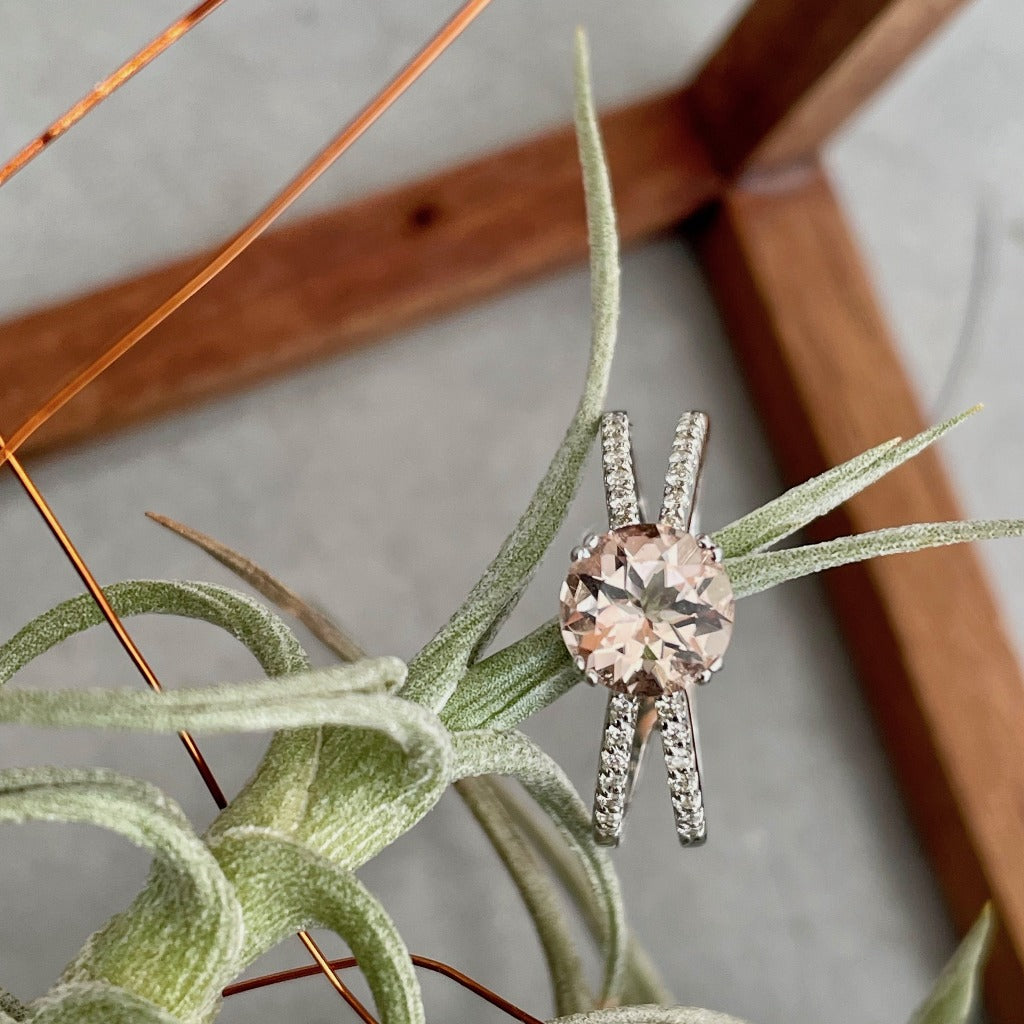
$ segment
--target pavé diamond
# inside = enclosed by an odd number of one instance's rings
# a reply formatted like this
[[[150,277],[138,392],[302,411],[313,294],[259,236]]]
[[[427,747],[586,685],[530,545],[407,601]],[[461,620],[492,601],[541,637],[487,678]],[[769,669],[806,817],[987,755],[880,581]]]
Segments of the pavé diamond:
[[[655,696],[676,691],[717,662],[728,646],[733,626],[734,600],[729,578],[710,550],[701,547],[694,536],[661,523],[632,525],[600,535],[587,555],[573,563],[560,593],[560,623],[563,638],[572,656],[584,658],[584,672],[594,671],[603,684],[620,693]]]

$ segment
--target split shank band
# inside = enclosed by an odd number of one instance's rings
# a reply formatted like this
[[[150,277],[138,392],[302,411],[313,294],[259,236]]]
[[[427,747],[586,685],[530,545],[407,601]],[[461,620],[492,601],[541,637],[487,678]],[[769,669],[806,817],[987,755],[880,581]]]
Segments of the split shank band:
[[[701,845],[707,837],[698,749],[689,685],[656,698],[615,692],[610,695],[602,741],[593,816],[595,838],[603,845],[618,845],[625,817],[647,741],[655,726],[660,727],[677,834],[683,846]],[[688,412],[681,418],[676,431],[659,522],[689,533],[708,432],[708,417],[702,412]],[[606,412],[601,422],[602,464],[610,531],[643,521],[628,416],[623,412]]]

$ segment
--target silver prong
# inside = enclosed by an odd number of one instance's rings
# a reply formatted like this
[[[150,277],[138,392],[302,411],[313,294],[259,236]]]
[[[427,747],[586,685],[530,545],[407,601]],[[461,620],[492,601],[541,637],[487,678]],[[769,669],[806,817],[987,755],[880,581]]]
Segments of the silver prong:
[[[595,532],[589,532],[583,538],[579,544],[571,550],[570,557],[573,562],[590,556],[600,541],[600,535]]]
[[[722,657],[717,657],[709,666],[710,672],[715,673],[719,672],[722,669],[724,662]]]
[[[697,538],[698,545],[703,549],[711,553],[716,563],[722,563],[724,554],[720,546],[718,546],[711,535],[706,534],[700,534]]]
[[[696,676],[696,682],[700,685],[706,685],[711,679],[713,674],[711,669],[705,669]]]
[[[585,658],[581,655],[577,655],[574,660],[574,664],[577,670],[581,672],[585,670],[586,663]]]
[[[600,675],[594,670],[590,670],[585,673],[585,678],[588,684],[592,686],[598,685],[600,681]]]

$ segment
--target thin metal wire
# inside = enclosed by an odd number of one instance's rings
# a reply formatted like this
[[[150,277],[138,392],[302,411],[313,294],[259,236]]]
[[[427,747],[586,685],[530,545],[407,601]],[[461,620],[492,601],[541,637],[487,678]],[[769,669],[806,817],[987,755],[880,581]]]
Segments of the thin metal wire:
[[[441,961],[413,954],[410,958],[416,966],[445,976],[503,1011],[523,1024],[545,1024],[541,1020],[453,967]],[[271,986],[313,976],[317,971],[312,965],[261,976],[235,983],[225,988],[221,993],[225,998]],[[347,970],[358,966],[357,960],[351,957],[329,961],[329,966],[336,971]]]
[[[492,0],[468,0],[444,26],[385,88],[247,225],[237,234],[200,270],[157,308],[63,386],[20,426],[14,431],[6,445],[0,448],[0,465],[58,411],[225,268],[268,228],[284,212],[393,104],[462,33],[489,4]]]
[[[7,161],[0,169],[0,187],[3,185],[98,105],[224,3],[226,0],[205,0],[177,20],[98,84],[88,93]]]
[[[10,454],[8,463],[22,487],[37,509],[129,657],[149,687],[156,693],[163,693],[163,687],[139,648],[110,604],[98,582],[49,504],[18,458]],[[365,1024],[378,1024],[375,1018],[332,970],[326,957],[309,934],[304,930],[297,935],[317,963],[312,968],[315,973],[321,970],[337,992],[351,1007]],[[213,772],[194,739],[187,730],[177,733],[218,808],[223,810],[229,804]]]
[[[0,436],[0,466],[7,461],[120,642],[146,682],[155,692],[163,692],[160,682],[104,594],[97,581],[53,511],[14,453],[39,427],[205,285],[251,244],[307,189],[403,94],[492,1],[469,0],[364,110],[245,227],[202,269],[158,308],[52,396],[6,442]],[[101,83],[94,90],[0,169],[0,186],[122,84],[215,9],[225,0],[205,0]],[[298,936],[317,963],[308,972],[322,972],[365,1024],[379,1023],[344,984],[309,933],[303,930]],[[183,730],[178,734],[219,809],[227,806],[227,799],[191,734]],[[467,988],[488,992],[464,976],[460,976]],[[525,1024],[541,1024],[535,1017],[518,1015]]]

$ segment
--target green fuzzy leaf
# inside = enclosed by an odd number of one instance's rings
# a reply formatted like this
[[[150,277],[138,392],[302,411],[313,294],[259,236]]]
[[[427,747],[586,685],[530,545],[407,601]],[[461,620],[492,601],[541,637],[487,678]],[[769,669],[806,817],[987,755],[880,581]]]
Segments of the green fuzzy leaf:
[[[243,643],[270,676],[299,673],[309,668],[307,656],[293,633],[280,618],[248,596],[227,588],[205,583],[142,580],[117,583],[103,589],[117,615],[125,619],[142,614],[170,615],[203,621],[222,629]],[[308,788],[316,768],[323,739],[320,728],[279,732],[272,740],[260,769],[243,792],[245,807],[255,815],[254,824],[295,822],[303,813],[308,800]],[[93,599],[86,594],[65,602],[33,620],[0,649],[0,684],[5,683],[23,666],[71,636],[105,622]]]
[[[925,449],[979,410],[979,405],[921,433],[908,441],[890,440],[789,490],[779,497],[713,534],[716,542],[728,557],[740,556],[764,549],[793,534],[814,520],[824,515]]]
[[[479,822],[520,891],[547,957],[559,1012],[568,1013],[594,1006],[572,937],[559,910],[561,898],[530,849],[530,837],[517,828],[501,801],[506,795],[496,779],[461,779],[454,787]],[[186,539],[202,547],[275,604],[296,616],[342,660],[353,661],[364,657],[362,650],[344,630],[251,560],[207,536],[181,524],[151,515],[155,519]],[[514,681],[521,689],[521,696],[529,700],[529,683],[537,684],[545,675],[545,667],[529,656],[530,637],[511,652],[505,652],[505,667],[487,666],[486,679],[474,669],[468,689],[463,681],[445,709],[445,717],[460,706],[455,699],[464,691],[473,696],[464,712],[466,721],[476,726],[472,719],[476,700],[493,702],[493,688],[497,683],[511,697],[509,684]],[[554,841],[560,844],[566,862],[586,886],[586,877],[567,844],[552,830]],[[599,930],[605,921],[592,896],[588,894],[589,918]],[[643,959],[635,943],[631,943],[630,968]],[[661,998],[662,990],[651,996],[649,987],[638,1001],[652,1001]],[[561,655],[557,660],[559,668],[568,659]],[[529,714],[520,707],[515,709],[521,714]]]
[[[736,598],[748,596],[790,580],[847,564],[887,555],[919,551],[928,548],[984,540],[1024,536],[1024,520],[981,521],[915,524],[884,529],[791,549],[757,553],[725,560],[725,564]]]
[[[211,843],[214,852],[236,889],[245,912],[246,932],[245,962],[250,962],[298,929],[320,927],[331,929],[349,945],[370,987],[384,1024],[423,1024],[424,1014],[419,985],[406,947],[388,914],[352,873],[320,857],[288,837],[245,826],[222,833]]]
[[[283,735],[278,733],[256,775],[211,828],[214,835],[241,825],[266,828],[285,834],[342,867],[357,868],[411,828],[432,808],[453,779],[453,755],[448,731],[436,716],[421,706],[398,697],[369,695],[358,698],[367,712],[356,727],[328,726],[313,733],[317,740],[309,750],[281,744]]]
[[[633,1006],[605,1009],[559,1018],[549,1024],[744,1024],[738,1018],[704,1009],[685,1007],[668,1007],[649,1005],[647,1006]]]
[[[561,835],[545,821],[541,821],[506,787],[494,780],[491,791],[501,804],[508,827],[515,829],[550,869],[572,899],[595,943],[602,949],[609,939],[605,933],[606,917],[586,874],[574,852]],[[629,940],[625,973],[621,993],[623,1005],[642,1004],[670,1005],[675,1001],[639,942],[631,935]]]
[[[537,933],[548,966],[557,1014],[566,1014],[591,1009],[596,1005],[587,983],[583,963],[566,918],[564,902],[528,843],[508,817],[498,791],[498,781],[485,777],[463,779],[456,783],[456,788],[492,844],[520,893]]]
[[[493,774],[514,776],[548,816],[574,852],[602,909],[603,920],[602,935],[606,936],[603,987],[600,1002],[606,1004],[618,1001],[624,972],[629,938],[618,880],[606,851],[594,842],[589,811],[560,767],[546,754],[520,732],[480,731],[453,734],[452,740],[457,759],[455,771],[458,778]]]
[[[220,988],[236,971],[242,943],[242,914],[235,893],[205,844],[195,835],[181,811],[155,787],[107,772],[52,768],[35,768],[0,771],[0,822],[53,821],[93,824],[119,833],[137,845],[152,850],[156,858],[151,883],[128,911],[115,918],[93,937],[64,975],[64,983],[102,981],[127,989],[184,1018],[203,1017],[215,1003]]]
[[[226,630],[246,646],[269,676],[299,672],[308,667],[308,660],[293,633],[280,618],[247,596],[231,589],[205,583],[135,580],[104,587],[104,593],[117,614],[123,618],[144,614],[168,615],[201,620]],[[64,602],[33,620],[0,648],[0,685],[7,682],[17,671],[42,654],[74,635],[106,622],[91,595],[81,595]]]
[[[151,732],[200,731],[214,733],[291,729],[329,724],[388,729],[390,711],[399,698],[371,692],[397,686],[405,678],[405,666],[395,658],[380,658],[256,682],[154,693],[140,689],[60,691],[12,690],[0,691],[0,722],[57,727],[86,727]]]
[[[472,666],[464,675],[441,713],[442,720],[454,731],[484,728],[511,728],[563,695],[580,681],[580,674],[571,663],[556,623],[548,622],[529,635]]]
[[[611,189],[589,83],[589,67],[585,40],[581,33],[577,38],[576,63],[576,126],[586,199],[591,254],[592,344],[583,392],[569,429],[522,517],[460,609],[410,664],[410,674],[403,695],[436,710],[441,709],[464,671],[503,616],[511,610],[559,528],[574,495],[602,413],[614,346],[619,310],[618,243]]]
[[[74,983],[57,987],[54,992],[35,1002],[29,1024],[185,1024],[182,1020],[168,1013],[163,1009],[131,992],[114,986],[98,983]]]
[[[0,987],[0,1024],[9,1024],[12,1020],[16,1024],[26,1020],[29,1014],[29,1009],[25,1006],[10,993]]]
[[[937,981],[931,993],[911,1019],[910,1024],[966,1024],[971,1019],[978,999],[983,973],[995,926],[995,918],[991,905],[987,904]]]

